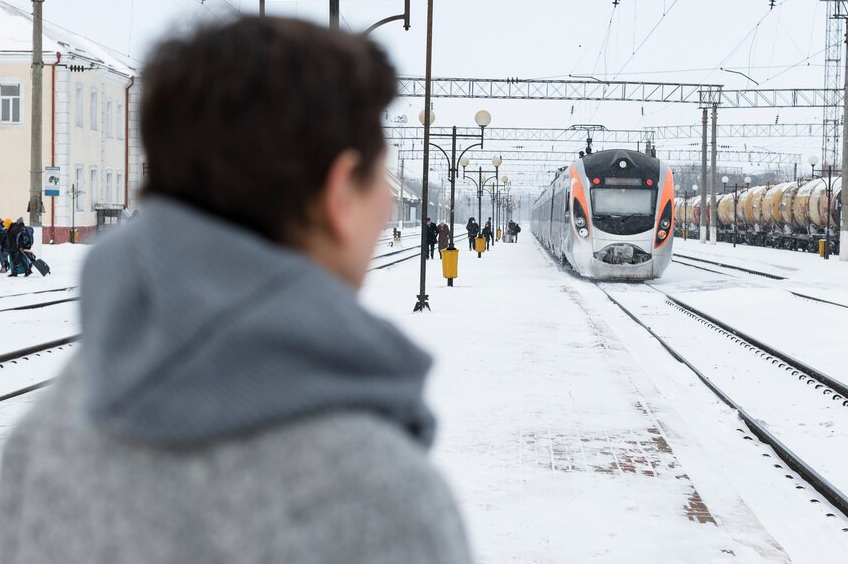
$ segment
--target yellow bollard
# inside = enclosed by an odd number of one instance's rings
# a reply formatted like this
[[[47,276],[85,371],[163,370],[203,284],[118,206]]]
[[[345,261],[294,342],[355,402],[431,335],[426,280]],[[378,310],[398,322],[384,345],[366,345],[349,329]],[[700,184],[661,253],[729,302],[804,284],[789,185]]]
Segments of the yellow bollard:
[[[499,227],[497,230],[497,235],[496,239],[499,240],[501,239],[502,235],[502,231]]]
[[[826,243],[825,239],[820,239],[818,242],[819,250],[819,255],[822,257],[826,256],[825,255],[826,247]]]
[[[458,267],[459,251],[454,248],[449,248],[442,250],[442,261],[443,277],[448,279],[448,285],[452,286],[452,280],[458,277]]]

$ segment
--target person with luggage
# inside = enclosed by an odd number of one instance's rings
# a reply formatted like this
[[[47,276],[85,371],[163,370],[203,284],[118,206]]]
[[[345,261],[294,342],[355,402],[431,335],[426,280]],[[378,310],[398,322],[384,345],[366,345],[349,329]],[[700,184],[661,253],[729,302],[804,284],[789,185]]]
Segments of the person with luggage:
[[[427,249],[426,254],[429,259],[433,259],[436,245],[438,241],[438,229],[436,225],[428,218],[426,219],[427,233]]]
[[[450,230],[446,223],[443,220],[438,226],[438,248],[441,259],[442,257],[442,251],[448,247],[450,238]]]
[[[519,233],[521,232],[521,228],[519,224],[518,223],[514,223],[513,233],[513,237],[512,242],[515,243],[517,242],[517,238]]]
[[[17,277],[19,272],[23,272],[27,277],[31,275],[31,265],[24,255],[23,250],[31,248],[33,236],[32,228],[27,228],[21,216],[17,221],[10,226],[7,233],[7,237],[10,242],[11,266],[11,273],[7,276],[12,277]]]
[[[486,240],[486,249],[489,250],[490,245],[492,237],[492,231],[491,222],[487,221],[482,231],[482,235]]]
[[[475,243],[474,240],[478,236],[479,232],[479,225],[476,221],[474,217],[470,217],[466,226],[467,234],[468,232],[469,249],[473,251]]]
[[[9,262],[8,235],[8,231],[6,227],[0,224],[0,273],[4,273],[8,271],[10,265]]]

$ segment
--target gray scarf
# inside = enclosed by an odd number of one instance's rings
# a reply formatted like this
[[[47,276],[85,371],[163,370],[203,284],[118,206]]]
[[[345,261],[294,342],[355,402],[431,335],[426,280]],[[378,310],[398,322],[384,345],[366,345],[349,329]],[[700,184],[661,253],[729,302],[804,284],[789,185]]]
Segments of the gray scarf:
[[[152,443],[186,445],[260,430],[308,416],[339,410],[357,410],[375,413],[399,425],[428,447],[432,441],[435,421],[422,400],[422,388],[432,360],[388,323],[365,312],[350,288],[299,253],[274,245],[245,229],[168,199],[150,199],[138,219],[97,244],[88,257],[83,272],[81,309],[84,340],[81,355],[85,368],[85,403],[88,420],[107,433]]]

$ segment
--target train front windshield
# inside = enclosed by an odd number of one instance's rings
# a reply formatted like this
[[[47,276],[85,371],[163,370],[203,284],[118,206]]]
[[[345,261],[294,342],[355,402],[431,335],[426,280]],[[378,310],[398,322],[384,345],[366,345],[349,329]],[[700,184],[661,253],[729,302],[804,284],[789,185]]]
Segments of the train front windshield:
[[[592,188],[591,195],[593,218],[595,225],[600,229],[606,232],[621,235],[629,235],[641,233],[652,229],[656,203],[656,192],[650,189],[631,187],[626,188],[605,186],[597,186]]]

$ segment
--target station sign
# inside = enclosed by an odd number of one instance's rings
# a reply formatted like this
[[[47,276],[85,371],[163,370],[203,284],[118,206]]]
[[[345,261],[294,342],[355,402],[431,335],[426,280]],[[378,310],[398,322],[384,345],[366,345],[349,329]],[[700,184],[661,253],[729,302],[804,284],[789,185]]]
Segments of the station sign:
[[[59,186],[60,182],[60,167],[45,167],[45,180],[44,197],[55,197],[61,195],[61,191]]]

